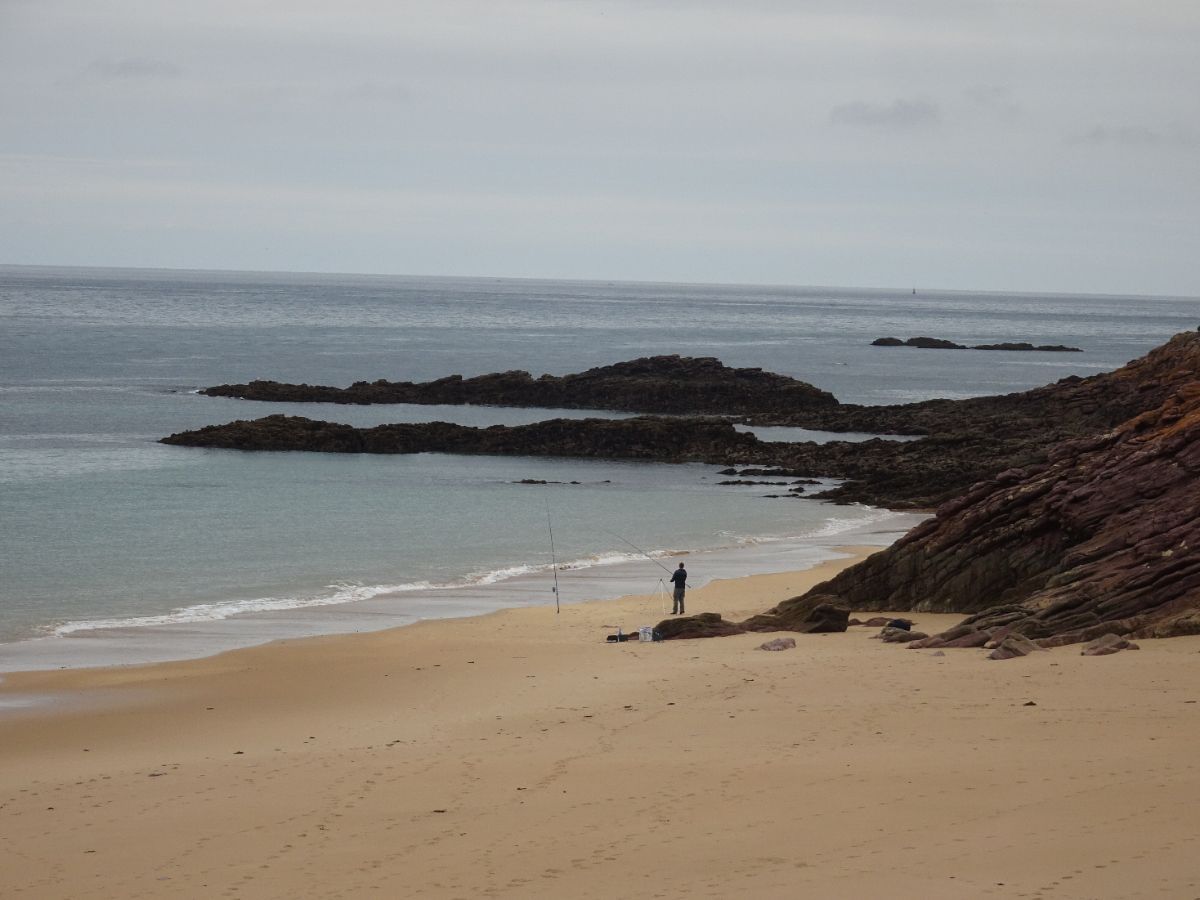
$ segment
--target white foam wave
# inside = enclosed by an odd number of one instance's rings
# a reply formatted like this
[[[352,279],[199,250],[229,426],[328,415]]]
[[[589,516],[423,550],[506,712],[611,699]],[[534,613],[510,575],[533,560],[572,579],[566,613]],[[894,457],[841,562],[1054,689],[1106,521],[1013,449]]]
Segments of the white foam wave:
[[[528,575],[551,573],[556,566],[550,563],[538,564],[520,565],[474,573],[466,577],[466,585],[489,585]],[[596,567],[616,565],[646,558],[640,553],[629,553],[617,551],[599,553],[557,563],[557,571],[573,571]],[[675,551],[657,550],[646,553],[654,560],[674,555]]]
[[[183,607],[164,614],[105,619],[75,620],[51,626],[49,633],[55,636],[63,636],[77,632],[121,628],[143,628],[217,621],[244,614],[290,610],[342,604],[365,600],[385,594],[437,589],[449,585],[437,585],[422,581],[396,585],[367,585],[355,584],[331,585],[332,593],[321,596],[299,597],[270,597],[216,602]]]
[[[891,510],[866,506],[851,507],[861,510],[862,514],[856,517],[831,517],[818,527],[810,530],[795,533],[779,534],[758,534],[748,535],[725,532],[720,533],[731,540],[736,547],[747,547],[792,542],[805,539],[829,537],[854,531],[909,515],[903,511]]]
[[[294,597],[267,597],[198,604],[179,608],[163,614],[100,619],[72,620],[48,627],[47,634],[59,637],[81,632],[115,629],[147,628],[213,622],[247,614],[284,611],[353,603],[386,595],[424,591],[435,592],[459,588],[491,585],[523,577],[550,573],[556,567],[551,563],[508,566],[474,573],[463,578],[441,583],[422,581],[394,584],[333,584],[325,594]],[[843,534],[906,515],[902,512],[860,506],[863,514],[856,517],[832,517],[817,529],[794,535],[738,535],[722,532],[731,547],[763,545]],[[657,560],[679,555],[679,550],[655,549],[644,552],[608,551],[557,563],[558,571],[575,571],[597,567],[618,565],[647,559]]]
[[[854,518],[831,517],[820,527],[802,536],[807,537],[824,537],[837,535],[860,529],[866,526],[877,524],[902,517],[907,514],[901,511],[892,510],[863,506],[864,515]]]

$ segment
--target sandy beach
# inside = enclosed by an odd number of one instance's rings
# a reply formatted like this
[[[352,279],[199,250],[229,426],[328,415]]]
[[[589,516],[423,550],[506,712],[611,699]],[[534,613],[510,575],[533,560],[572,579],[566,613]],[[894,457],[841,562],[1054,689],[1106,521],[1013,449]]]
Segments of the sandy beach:
[[[758,634],[703,641],[606,644],[606,633],[656,623],[661,612],[653,597],[514,610],[476,618],[429,622],[385,632],[283,642],[200,660],[139,667],[16,674],[0,683],[0,700],[36,695],[39,704],[0,712],[0,895],[6,898],[596,897],[1200,898],[1200,637],[1143,642],[1141,651],[1087,659],[1071,646],[1008,662],[989,662],[980,651],[910,651],[870,639],[874,629],[798,637],[793,651],[762,652]],[[853,557],[807,571],[715,582],[689,594],[689,610],[741,618],[801,592],[869,551],[854,547]],[[959,617],[917,615],[918,628],[933,633]]]

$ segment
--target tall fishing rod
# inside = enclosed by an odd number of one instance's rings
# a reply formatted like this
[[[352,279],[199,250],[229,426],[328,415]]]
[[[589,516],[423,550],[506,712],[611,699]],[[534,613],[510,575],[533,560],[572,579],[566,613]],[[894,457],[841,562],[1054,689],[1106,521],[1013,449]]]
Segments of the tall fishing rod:
[[[546,503],[547,522],[550,541],[550,548],[552,560],[552,568],[554,583],[553,592],[555,596],[556,608],[556,614],[561,613],[559,589],[557,578],[557,565],[555,552],[554,539],[549,504],[547,498]]]
[[[612,531],[605,529],[601,530],[626,544],[632,548],[669,574],[673,574],[670,569],[663,565],[648,553],[636,545]]]

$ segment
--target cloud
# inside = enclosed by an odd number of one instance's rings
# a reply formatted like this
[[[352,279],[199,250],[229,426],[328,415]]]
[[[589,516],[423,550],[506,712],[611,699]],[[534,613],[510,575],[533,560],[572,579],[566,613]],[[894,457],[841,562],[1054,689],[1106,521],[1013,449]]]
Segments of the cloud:
[[[838,105],[831,110],[829,118],[831,124],[867,127],[891,130],[914,130],[935,126],[940,122],[941,112],[937,104],[923,100],[910,100],[898,99],[887,105],[859,101]]]
[[[964,92],[967,102],[978,111],[988,113],[1004,120],[1013,120],[1021,113],[1021,108],[1011,97],[1011,90],[1004,86],[992,84],[978,84],[970,87]]]
[[[399,83],[361,82],[334,92],[335,98],[370,103],[377,103],[385,105],[406,104],[413,99],[412,91],[405,85]]]
[[[1200,146],[1200,138],[1194,133],[1176,125],[1161,129],[1157,129],[1138,125],[1112,125],[1098,124],[1089,130],[1070,138],[1068,143],[1098,146],[1114,146],[1132,148],[1150,148],[1157,147],[1180,148],[1192,148]]]
[[[173,78],[181,74],[179,67],[167,61],[144,57],[118,59],[94,60],[84,70],[84,76],[90,80],[110,81],[129,80],[147,80]]]

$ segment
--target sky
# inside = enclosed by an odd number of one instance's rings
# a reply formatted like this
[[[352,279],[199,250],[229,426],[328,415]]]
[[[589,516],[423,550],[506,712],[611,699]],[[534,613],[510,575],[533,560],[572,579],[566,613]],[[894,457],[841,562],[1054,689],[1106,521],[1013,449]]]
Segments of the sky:
[[[0,0],[0,263],[456,275],[1143,294],[1200,295],[1200,4],[1195,0],[739,0],[319,0]]]

